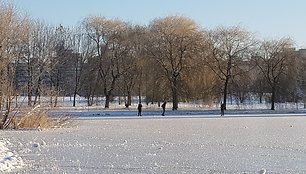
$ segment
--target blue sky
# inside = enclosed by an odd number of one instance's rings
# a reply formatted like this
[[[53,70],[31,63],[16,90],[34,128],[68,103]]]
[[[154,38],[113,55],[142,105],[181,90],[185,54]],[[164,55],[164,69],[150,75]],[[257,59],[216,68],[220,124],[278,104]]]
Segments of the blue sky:
[[[6,0],[14,2],[18,9],[28,14],[34,19],[38,18],[54,25],[74,26],[79,24],[82,19],[91,15],[99,15],[111,18],[117,18],[136,24],[148,24],[151,20],[159,17],[163,17],[171,15],[182,15],[191,18],[204,28],[211,29],[218,26],[229,26],[238,25],[254,33],[259,38],[278,39],[282,37],[290,37],[295,41],[298,48],[306,48],[306,0],[188,0],[97,0]]]

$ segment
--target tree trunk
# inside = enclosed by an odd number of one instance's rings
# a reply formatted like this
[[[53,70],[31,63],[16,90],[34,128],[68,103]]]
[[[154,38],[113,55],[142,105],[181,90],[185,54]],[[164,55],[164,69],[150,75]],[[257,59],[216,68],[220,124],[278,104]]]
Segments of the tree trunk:
[[[78,84],[76,84],[74,89],[73,98],[73,107],[77,106],[76,105],[76,99],[78,88]],[[77,81],[76,83],[78,83]]]
[[[27,87],[28,102],[28,105],[29,107],[32,106],[32,85],[30,83],[32,82],[28,82]]]
[[[53,107],[53,97],[51,93],[50,100],[50,107]]]
[[[110,100],[110,94],[109,93],[104,96],[106,97],[105,104],[105,108],[109,108]]]
[[[73,107],[77,106],[76,105],[76,92],[74,92],[73,97]]]
[[[80,80],[80,76],[82,76],[78,74],[81,74],[81,70],[83,68],[79,69],[79,64],[80,66],[83,65],[79,63],[79,57],[76,58],[75,67],[75,84],[74,88],[73,101],[73,107],[77,106],[76,105],[76,97],[79,85]],[[77,72],[79,72],[80,70],[80,73]]]
[[[141,95],[141,90],[139,86],[138,100],[138,101],[140,104],[142,100]]]
[[[173,106],[172,110],[177,110],[178,108],[178,100],[177,85],[177,79],[174,77],[172,84],[172,94]]]
[[[226,110],[226,106],[227,96],[227,91],[229,79],[229,77],[226,77],[226,79],[224,85],[223,94],[223,98],[224,110]]]
[[[87,97],[87,104],[88,106],[92,106],[93,104],[93,96],[89,95]]]
[[[259,101],[261,105],[262,103],[262,101],[263,93],[260,92],[259,95]]]
[[[138,99],[139,101],[137,102],[141,103],[142,99],[141,96],[141,83],[139,81],[138,90]]]
[[[272,89],[271,103],[271,110],[275,110],[275,86],[273,86]]]
[[[36,90],[36,94],[34,100],[34,107],[38,102],[39,104],[39,96],[40,96],[38,88]]]
[[[127,93],[127,102],[128,106],[130,106],[132,102],[131,92],[128,90]]]
[[[40,97],[40,92],[41,78],[39,77],[36,90],[35,93],[34,106],[37,104]]]
[[[105,104],[105,108],[109,108],[110,100],[111,100],[112,92],[115,87],[115,85],[116,79],[119,77],[113,77],[111,84],[111,86],[108,91],[107,88],[106,83],[104,83],[104,92],[106,99]]]
[[[11,107],[11,105],[10,98],[7,98],[6,101],[5,110],[6,110],[3,116],[2,120],[0,124],[0,129],[5,129],[6,127],[4,126],[8,124],[7,123],[9,119],[8,119]]]
[[[32,105],[32,96],[29,92],[28,94],[28,106],[31,107]]]
[[[3,105],[3,98],[4,97],[0,96],[0,111],[4,108],[2,107]]]
[[[55,95],[54,107],[57,107],[58,99],[58,94]],[[57,92],[56,91],[56,93],[57,93]]]

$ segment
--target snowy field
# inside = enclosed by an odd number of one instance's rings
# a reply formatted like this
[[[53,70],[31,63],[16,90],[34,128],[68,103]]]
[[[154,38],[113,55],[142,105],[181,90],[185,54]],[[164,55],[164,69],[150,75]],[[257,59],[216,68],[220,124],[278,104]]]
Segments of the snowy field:
[[[74,114],[72,126],[68,128],[52,129],[39,131],[35,130],[10,130],[0,131],[0,154],[5,154],[0,157],[0,172],[13,173],[29,173],[33,174],[50,173],[77,173],[81,174],[100,173],[110,174],[115,173],[205,173],[215,174],[240,173],[306,173],[306,117],[301,113],[268,115],[263,113],[258,114],[254,113],[250,115],[235,113],[221,117],[217,114],[196,115],[172,115],[168,112],[168,116],[163,117],[148,111],[148,116],[138,117],[134,116],[116,117],[108,117],[102,114],[91,117],[81,115],[87,112],[80,112],[79,118]],[[127,116],[135,111],[126,111]],[[119,112],[113,111],[114,115]]]
[[[210,106],[202,105],[198,103],[181,103],[178,111],[171,111],[171,103],[167,104],[166,117],[161,116],[161,108],[155,104],[143,105],[143,117],[137,117],[136,102],[128,109],[121,105],[112,102],[111,109],[103,109],[103,104],[87,107],[85,99],[78,99],[77,107],[72,108],[70,99],[62,98],[57,108],[53,108],[49,113],[50,116],[71,117],[72,124],[68,127],[64,128],[41,130],[0,130],[0,173],[40,174],[45,173],[56,174],[60,173],[77,174],[148,173],[196,173],[223,174],[284,173],[306,173],[306,111],[303,104],[278,104],[276,111],[269,111],[269,104],[263,104],[229,105],[224,117],[220,117],[219,105]]]

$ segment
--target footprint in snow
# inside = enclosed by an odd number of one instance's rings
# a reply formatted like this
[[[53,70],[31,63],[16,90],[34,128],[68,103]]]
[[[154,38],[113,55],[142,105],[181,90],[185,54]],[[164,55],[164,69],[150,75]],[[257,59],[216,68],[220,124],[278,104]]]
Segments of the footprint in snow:
[[[259,174],[266,174],[266,169],[263,169],[259,171]]]

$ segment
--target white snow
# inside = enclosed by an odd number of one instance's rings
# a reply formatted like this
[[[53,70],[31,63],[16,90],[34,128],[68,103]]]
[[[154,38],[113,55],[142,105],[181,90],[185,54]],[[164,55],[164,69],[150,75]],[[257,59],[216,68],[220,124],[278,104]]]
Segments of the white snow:
[[[20,168],[24,166],[23,160],[19,156],[15,154],[6,146],[11,145],[11,143],[10,142],[3,139],[1,140],[0,138],[0,172],[9,172],[17,168]]]
[[[259,171],[259,174],[266,174],[266,170],[264,169],[263,169]]]
[[[1,171],[16,171],[20,173],[80,173],[203,173],[306,173],[306,117],[304,113],[295,114],[271,115],[262,113],[244,114],[237,113],[220,117],[217,111],[211,114],[201,115],[201,113],[185,115],[185,111],[172,113],[172,111],[167,112],[169,116],[154,115],[155,111],[150,111],[151,115],[141,117],[137,117],[135,111],[114,111],[110,113],[110,118],[102,114],[98,116],[92,116],[84,111],[74,113],[76,118],[73,126],[68,128],[50,129],[40,131],[36,130],[0,131],[0,137],[4,138],[1,145],[6,162],[1,162],[13,167]],[[121,112],[125,114],[124,118],[120,116]],[[16,161],[15,166],[11,161]],[[7,149],[8,145],[11,150]]]
[[[43,130],[16,130],[0,131],[0,172],[29,173],[33,174],[50,173],[74,173],[78,174],[89,173],[171,173],[205,173],[222,174],[229,173],[233,174],[274,173],[306,173],[306,112],[302,105],[298,108],[293,104],[279,105],[277,111],[270,111],[268,104],[256,105],[229,105],[224,117],[220,117],[219,106],[207,106],[196,104],[180,104],[180,111],[171,111],[171,103],[167,104],[166,117],[161,116],[161,108],[156,105],[144,104],[142,117],[137,116],[136,104],[127,109],[123,105],[113,104],[110,109],[103,109],[103,105],[86,107],[86,101],[80,98],[78,100],[78,107],[72,108],[70,103],[64,97],[58,108],[50,112],[50,116],[69,116],[73,121],[72,127]]]

